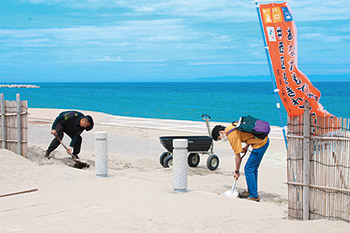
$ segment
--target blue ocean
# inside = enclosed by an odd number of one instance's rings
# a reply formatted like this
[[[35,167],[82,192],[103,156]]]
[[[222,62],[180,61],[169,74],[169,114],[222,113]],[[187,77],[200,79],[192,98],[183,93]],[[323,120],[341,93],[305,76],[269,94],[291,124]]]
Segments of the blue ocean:
[[[237,119],[242,115],[252,115],[268,121],[273,125],[281,126],[271,82],[146,82],[142,83],[138,82],[129,83],[121,82],[119,83],[30,83],[41,87],[39,88],[0,88],[0,93],[4,93],[6,100],[15,100],[16,93],[20,93],[22,100],[28,100],[29,108],[51,108],[72,109],[97,111],[115,115],[136,117],[202,121],[202,114],[209,114],[214,121],[230,122]],[[322,95],[320,101],[324,108],[336,116],[350,118],[350,82],[313,82],[314,86],[320,90]],[[286,123],[287,115],[282,106],[281,111],[283,124]]]

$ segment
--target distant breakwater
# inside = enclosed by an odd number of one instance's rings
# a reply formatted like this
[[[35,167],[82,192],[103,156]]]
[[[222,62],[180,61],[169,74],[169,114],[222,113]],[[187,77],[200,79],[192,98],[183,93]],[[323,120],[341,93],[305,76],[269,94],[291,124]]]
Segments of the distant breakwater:
[[[40,86],[34,85],[30,85],[14,84],[0,84],[0,88],[40,88]]]

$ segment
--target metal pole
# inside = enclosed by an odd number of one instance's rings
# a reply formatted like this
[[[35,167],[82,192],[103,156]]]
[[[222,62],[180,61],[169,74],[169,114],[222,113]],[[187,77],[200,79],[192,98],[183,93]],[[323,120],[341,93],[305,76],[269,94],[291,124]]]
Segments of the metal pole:
[[[188,144],[188,140],[186,139],[174,139],[173,142],[173,148],[174,146],[173,153],[173,185],[174,191],[185,192],[187,188],[187,172],[188,174],[187,165],[187,161],[188,149],[187,151]]]
[[[206,123],[207,128],[209,137],[211,137],[211,133],[209,121],[211,120],[211,117],[208,115],[203,114],[202,117],[202,119],[204,119]],[[212,155],[213,153],[214,148],[214,143],[213,142],[210,148],[210,151]]]
[[[18,93],[16,94],[17,110],[16,126],[17,130],[17,153],[20,155],[22,155],[22,147],[21,143],[22,141],[21,124],[21,107],[20,94]]]
[[[2,148],[5,149],[6,149],[6,136],[5,115],[5,107],[4,94],[2,93],[0,94],[1,104],[1,123],[2,129],[1,133],[2,143]]]
[[[272,85],[274,93],[276,105],[276,109],[277,108],[280,121],[280,125],[282,128],[286,149],[288,149],[287,146],[287,140],[284,126],[281,113],[280,107],[281,105],[279,99],[279,94],[278,96],[279,89],[277,89],[277,85],[276,84],[274,75],[273,70],[272,64],[271,63],[271,59],[269,53],[269,48],[267,45],[267,44],[262,23],[261,19],[260,10],[259,11],[260,5],[257,0],[255,0],[255,3],[259,20],[261,30],[267,58],[269,66],[270,76],[272,81]]]

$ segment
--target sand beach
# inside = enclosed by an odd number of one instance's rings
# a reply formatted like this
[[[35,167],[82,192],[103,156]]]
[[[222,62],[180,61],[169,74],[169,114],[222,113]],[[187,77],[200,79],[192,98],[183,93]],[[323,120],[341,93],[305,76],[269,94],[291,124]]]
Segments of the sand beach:
[[[76,169],[69,166],[72,162],[62,146],[54,152],[55,158],[48,160],[44,158],[45,151],[52,138],[50,131],[52,122],[63,109],[39,109],[31,108],[29,117],[28,142],[28,157],[24,158],[4,149],[0,149],[0,195],[35,189],[36,191],[15,195],[0,197],[0,232],[184,232],[338,232],[349,232],[349,224],[341,221],[316,220],[302,222],[288,219],[287,204],[287,185],[283,183],[286,179],[286,151],[280,127],[272,127],[270,147],[266,153],[259,169],[259,187],[260,203],[219,195],[231,188],[233,179],[234,163],[233,153],[228,143],[214,142],[214,150],[221,160],[218,170],[210,171],[206,166],[207,155],[201,156],[201,164],[196,168],[188,168],[188,191],[184,193],[173,192],[173,168],[163,168],[159,162],[159,157],[165,150],[159,141],[159,136],[196,135],[207,135],[207,130],[204,122],[199,122],[119,117],[97,112],[81,111],[92,116],[96,122],[93,131],[82,133],[83,143],[80,158],[92,164],[88,169]],[[98,131],[108,131],[108,177],[96,177],[94,163],[94,134]],[[243,173],[236,186],[241,191],[247,187]],[[69,138],[65,135],[64,142],[69,145]],[[212,127],[218,122],[211,122]]]

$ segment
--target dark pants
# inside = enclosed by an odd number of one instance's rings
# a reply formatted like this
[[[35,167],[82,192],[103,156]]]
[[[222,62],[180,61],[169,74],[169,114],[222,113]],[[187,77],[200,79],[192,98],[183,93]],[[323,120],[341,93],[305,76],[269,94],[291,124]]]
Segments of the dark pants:
[[[55,129],[59,138],[62,140],[65,132],[71,139],[74,135],[74,134],[65,131],[60,123],[58,123]],[[82,140],[82,138],[80,135],[73,148],[73,153],[74,155],[78,155],[80,152]],[[47,150],[50,153],[56,149],[60,144],[59,140],[55,137],[51,142]]]

